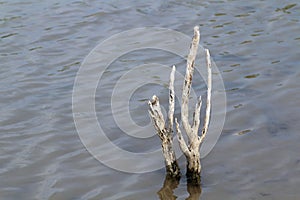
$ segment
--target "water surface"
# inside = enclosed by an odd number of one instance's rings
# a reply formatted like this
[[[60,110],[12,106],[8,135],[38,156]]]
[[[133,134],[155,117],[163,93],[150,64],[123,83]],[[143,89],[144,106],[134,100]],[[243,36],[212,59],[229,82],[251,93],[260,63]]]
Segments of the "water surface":
[[[223,77],[227,96],[227,109],[225,125],[218,143],[210,154],[202,160],[203,165],[201,199],[299,199],[300,171],[299,146],[300,142],[299,107],[300,70],[299,66],[300,44],[300,5],[296,0],[280,1],[222,1],[132,1],[80,1],[72,0],[39,2],[41,1],[0,0],[0,92],[1,96],[0,135],[0,199],[159,199],[157,192],[161,190],[164,184],[164,169],[144,174],[129,174],[110,169],[93,158],[84,147],[77,134],[72,115],[72,90],[76,74],[86,55],[100,42],[117,33],[134,28],[154,26],[173,29],[191,36],[193,25],[200,25],[202,40],[200,44],[211,50],[211,54]],[[144,140],[129,137],[119,130],[111,116],[109,107],[112,84],[129,68],[136,64],[151,62],[163,63],[169,66],[173,64],[184,67],[184,61],[175,56],[150,50],[145,53],[141,52],[133,53],[115,61],[100,83],[96,93],[97,101],[96,108],[98,116],[107,116],[99,119],[111,140],[123,148],[134,151],[136,148],[144,151],[159,148],[159,139],[154,137]],[[166,99],[167,89],[156,85],[145,85],[136,92],[131,99],[130,106],[132,117],[138,125],[145,125],[151,122],[147,114],[146,99],[155,93]],[[178,200],[190,196],[184,176],[173,191]],[[184,158],[179,158],[180,164],[184,170]],[[198,85],[199,92],[205,92],[205,87]],[[193,194],[199,195],[200,190],[194,190]]]

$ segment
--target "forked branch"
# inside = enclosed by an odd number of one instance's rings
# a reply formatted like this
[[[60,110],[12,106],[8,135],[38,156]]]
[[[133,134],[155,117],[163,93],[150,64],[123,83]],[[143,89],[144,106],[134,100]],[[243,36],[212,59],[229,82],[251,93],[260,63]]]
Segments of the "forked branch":
[[[204,140],[208,130],[210,120],[211,106],[212,74],[209,49],[205,49],[207,70],[208,71],[207,86],[207,91],[206,108],[203,126],[200,137],[198,134],[200,123],[200,113],[202,104],[201,95],[195,105],[195,109],[193,113],[193,121],[191,125],[189,122],[189,100],[193,76],[195,65],[195,61],[199,45],[200,37],[199,27],[197,25],[194,29],[194,33],[187,61],[186,72],[183,85],[181,112],[181,117],[183,128],[186,133],[188,138],[187,143],[183,138],[179,123],[175,117],[177,137],[181,149],[187,160],[187,173],[188,183],[197,185],[200,184],[200,174],[201,170],[200,155],[200,147]],[[173,66],[170,76],[169,89],[169,103],[168,120],[167,118],[168,125],[166,125],[160,106],[158,97],[154,95],[148,103],[150,108],[149,112],[158,135],[162,141],[162,149],[166,165],[167,173],[173,177],[180,177],[180,172],[173,148],[172,138],[173,134],[173,126],[175,102],[174,82],[175,78],[175,66]]]
[[[175,96],[174,87],[175,73],[176,69],[174,65],[173,67],[170,75],[169,90],[169,108],[168,117],[167,122],[168,120],[168,126],[165,122],[161,109],[159,102],[159,98],[155,95],[151,98],[153,99],[148,102],[149,108],[149,113],[152,119],[156,131],[162,142],[162,149],[165,160],[166,169],[168,176],[177,178],[180,177],[180,170],[178,165],[173,147],[173,140],[172,142],[173,130],[174,111],[175,103]]]
[[[207,87],[207,92],[206,109],[203,128],[202,127],[201,136],[198,135],[198,133],[200,122],[200,113],[202,102],[200,96],[194,110],[193,121],[192,125],[190,125],[189,120],[189,113],[188,106],[191,87],[193,75],[196,56],[200,38],[199,27],[194,27],[194,35],[191,46],[189,54],[187,60],[187,65],[185,77],[183,86],[182,99],[181,112],[181,116],[183,127],[188,137],[188,144],[184,141],[177,119],[175,119],[176,125],[177,134],[180,147],[186,157],[187,161],[187,177],[191,182],[196,184],[200,184],[200,174],[201,170],[200,155],[200,146],[204,139],[207,133],[208,128],[210,119],[211,105],[211,98],[212,78],[211,63],[209,51],[205,48],[206,58],[206,63],[208,72]]]

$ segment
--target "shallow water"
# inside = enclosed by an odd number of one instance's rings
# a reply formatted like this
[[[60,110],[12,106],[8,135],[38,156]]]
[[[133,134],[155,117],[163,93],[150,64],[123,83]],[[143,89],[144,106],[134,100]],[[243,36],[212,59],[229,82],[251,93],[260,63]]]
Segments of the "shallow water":
[[[299,62],[300,48],[300,5],[295,1],[256,1],[242,2],[233,0],[201,2],[197,1],[109,1],[77,1],[73,0],[38,2],[40,1],[0,0],[0,58],[1,62],[0,75],[1,110],[0,121],[0,199],[159,199],[157,192],[162,189],[164,182],[164,169],[141,174],[124,173],[110,168],[102,164],[89,153],[81,142],[75,127],[72,110],[72,94],[75,77],[84,59],[97,44],[113,35],[132,28],[147,27],[161,27],[176,30],[192,37],[192,29],[194,25],[200,25],[203,46],[210,49],[212,56],[222,75],[227,95],[227,108],[225,124],[221,136],[213,150],[203,160],[201,199],[299,199],[300,193],[299,121],[300,73]],[[114,61],[99,82],[96,93],[96,110],[98,119],[106,134],[114,144],[129,151],[146,151],[160,149],[159,139],[155,136],[145,139],[129,137],[121,131],[111,116],[110,102],[113,86],[122,75],[134,66],[152,62],[161,63],[169,66],[175,64],[183,72],[184,60],[165,52],[148,50],[130,53]],[[140,88],[132,95],[129,104],[132,119],[141,127],[150,123],[147,111],[146,99],[155,93],[166,100],[167,96],[167,88],[154,84],[148,84]],[[184,176],[173,192],[178,199],[188,198],[190,189]],[[168,72],[163,71],[155,77],[159,85],[165,82],[158,77]],[[196,86],[197,92],[205,92],[205,86]],[[198,198],[201,190],[194,190],[190,193]],[[184,170],[185,159],[181,157],[178,161]],[[129,84],[123,90],[128,90]],[[117,159],[112,155],[111,160]]]

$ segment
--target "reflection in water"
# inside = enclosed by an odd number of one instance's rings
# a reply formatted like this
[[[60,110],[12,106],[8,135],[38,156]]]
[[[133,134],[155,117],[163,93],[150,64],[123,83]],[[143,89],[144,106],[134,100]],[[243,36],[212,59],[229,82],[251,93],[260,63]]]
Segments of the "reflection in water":
[[[163,186],[157,193],[159,196],[160,200],[173,200],[177,199],[177,196],[174,195],[174,189],[176,189],[179,184],[180,178],[174,178],[167,175],[166,175]]]
[[[201,184],[197,185],[189,184],[188,182],[187,186],[187,190],[189,194],[189,197],[185,200],[200,200],[201,193],[202,191]]]
[[[178,187],[180,180],[181,179],[176,179],[169,176],[166,176],[164,181],[163,186],[157,193],[159,197],[160,200],[174,200],[178,198],[176,197],[178,196],[174,195],[174,190]],[[186,200],[199,200],[201,195],[202,190],[201,187],[201,183],[200,185],[196,185],[188,183],[187,184],[187,192],[189,193],[189,197],[186,198]]]

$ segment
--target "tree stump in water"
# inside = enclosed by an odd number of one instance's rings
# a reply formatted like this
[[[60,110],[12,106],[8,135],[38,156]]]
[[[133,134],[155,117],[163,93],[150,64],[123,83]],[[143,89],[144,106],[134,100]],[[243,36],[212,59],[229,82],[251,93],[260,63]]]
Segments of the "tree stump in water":
[[[186,158],[187,162],[187,172],[186,174],[189,184],[200,185],[200,175],[201,171],[200,154],[200,147],[207,133],[210,119],[211,107],[212,72],[211,67],[211,63],[209,50],[205,49],[208,74],[206,109],[203,127],[201,130],[201,134],[199,137],[198,133],[200,122],[200,112],[202,103],[201,96],[199,98],[194,109],[192,126],[189,122],[189,113],[188,106],[194,69],[194,66],[200,39],[199,27],[197,25],[194,29],[194,35],[187,60],[186,72],[182,92],[181,118],[183,127],[189,140],[186,142],[183,137],[181,132],[180,125],[175,117],[175,121],[177,137],[180,147]],[[158,97],[154,95],[148,103],[150,108],[149,112],[158,135],[162,142],[162,149],[165,160],[167,174],[172,177],[180,177],[180,171],[173,148],[173,144],[172,140],[173,132],[174,112],[175,102],[174,84],[175,76],[175,67],[174,65],[170,76],[169,91],[169,101],[168,124],[166,126],[161,110]]]

